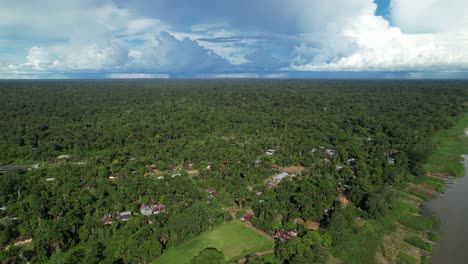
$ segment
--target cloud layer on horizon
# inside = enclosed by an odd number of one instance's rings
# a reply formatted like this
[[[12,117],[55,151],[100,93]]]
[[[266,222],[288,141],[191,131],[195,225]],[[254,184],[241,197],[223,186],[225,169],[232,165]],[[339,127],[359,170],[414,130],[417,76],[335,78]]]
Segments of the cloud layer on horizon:
[[[468,69],[468,21],[462,11],[468,9],[468,2],[461,0],[390,0],[388,20],[376,13],[377,5],[373,0],[294,0],[288,1],[276,0],[240,1],[221,3],[214,0],[189,1],[151,0],[133,1],[113,0],[93,1],[89,0],[71,1],[46,0],[32,3],[23,1],[5,0],[0,5],[0,78],[53,78],[77,77],[89,75],[105,77],[120,76],[132,77],[163,76],[211,76],[218,77],[235,76],[286,77],[296,74],[323,72],[375,72],[379,73],[406,72],[408,77],[422,76],[426,73],[444,75],[466,76]]]

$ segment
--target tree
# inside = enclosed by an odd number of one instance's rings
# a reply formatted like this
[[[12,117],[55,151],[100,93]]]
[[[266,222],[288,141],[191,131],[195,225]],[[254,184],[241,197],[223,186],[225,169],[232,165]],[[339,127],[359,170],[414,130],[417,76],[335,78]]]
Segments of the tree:
[[[20,256],[21,252],[20,251],[17,247],[10,247],[10,248],[6,250],[2,250],[0,253],[0,263],[9,264],[15,264],[24,263],[24,261]]]
[[[220,264],[225,263],[224,256],[222,252],[215,248],[207,248],[203,250],[198,254],[198,255],[191,260],[190,264]]]
[[[355,224],[354,215],[350,209],[351,208],[342,209],[344,208],[338,208],[333,214],[328,227],[328,231],[329,231],[333,239],[333,241],[340,241],[340,238],[346,234],[348,232],[352,232],[355,226]]]
[[[321,234],[317,232],[312,232],[314,233],[309,233],[305,236],[301,238],[300,237],[291,239],[285,242],[279,242],[276,248],[275,252],[277,257],[284,263],[295,263],[299,264],[316,263],[325,263],[328,259],[328,248],[331,244],[331,240],[329,235],[327,233]]]

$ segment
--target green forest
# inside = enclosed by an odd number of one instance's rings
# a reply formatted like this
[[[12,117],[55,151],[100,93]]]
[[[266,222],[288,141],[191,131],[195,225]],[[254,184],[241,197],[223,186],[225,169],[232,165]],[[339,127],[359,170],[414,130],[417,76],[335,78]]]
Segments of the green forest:
[[[100,80],[0,81],[0,263],[156,263],[166,253],[210,231],[235,221],[243,221],[246,226],[274,239],[273,253],[266,257],[254,256],[246,259],[247,263],[327,263],[331,255],[356,264],[341,251],[349,237],[364,232],[358,221],[378,221],[402,207],[398,202],[399,190],[411,182],[419,182],[427,173],[424,165],[434,148],[431,138],[438,131],[449,128],[464,111],[468,100],[468,82],[457,81],[232,80]],[[197,253],[190,263],[234,263],[256,251],[236,256],[211,246]]]

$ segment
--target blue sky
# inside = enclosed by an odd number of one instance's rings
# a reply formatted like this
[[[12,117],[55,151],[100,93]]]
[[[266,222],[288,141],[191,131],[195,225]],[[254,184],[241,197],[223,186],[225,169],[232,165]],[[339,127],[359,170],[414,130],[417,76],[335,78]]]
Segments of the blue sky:
[[[375,2],[377,6],[376,13],[376,15],[385,17],[386,19],[390,15],[389,10],[389,8],[390,0],[376,0]]]
[[[71,0],[67,1],[51,0],[36,1],[16,0],[1,0],[0,5],[0,78],[163,78],[174,77],[229,78],[468,78],[468,17],[463,12],[468,9],[468,1],[462,0],[248,0],[227,1],[205,0],[134,0]]]

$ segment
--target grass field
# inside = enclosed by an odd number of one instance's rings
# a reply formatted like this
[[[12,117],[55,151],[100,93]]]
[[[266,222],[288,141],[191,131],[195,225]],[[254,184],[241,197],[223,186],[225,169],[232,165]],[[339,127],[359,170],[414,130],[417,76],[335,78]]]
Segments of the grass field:
[[[175,248],[170,249],[153,263],[162,264],[182,264],[187,263],[202,250],[208,247],[213,247],[219,249],[224,253],[226,261],[230,261],[234,259],[241,258],[252,253],[269,250],[273,249],[273,241],[261,234],[246,226],[242,223],[238,221],[232,221],[218,227],[211,231],[204,233],[197,237]]]
[[[464,131],[468,128],[468,113],[463,113],[460,117],[455,120],[455,124],[449,129],[441,131],[434,135],[432,142],[436,147],[436,148],[430,156],[425,166],[428,171],[435,174],[445,174],[449,173],[455,176],[460,177],[464,176],[464,169],[460,155],[464,154],[468,154],[468,136],[464,135]]]

